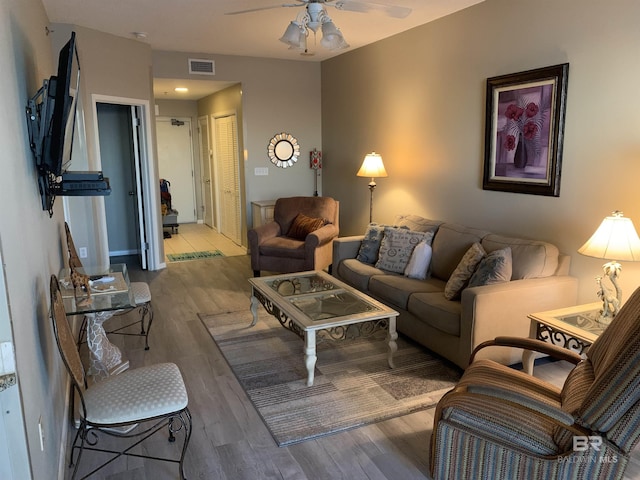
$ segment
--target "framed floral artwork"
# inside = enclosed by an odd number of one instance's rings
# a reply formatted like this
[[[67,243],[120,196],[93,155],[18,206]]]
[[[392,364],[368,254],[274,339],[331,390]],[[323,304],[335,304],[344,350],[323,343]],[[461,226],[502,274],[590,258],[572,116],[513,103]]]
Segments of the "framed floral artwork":
[[[485,149],[483,189],[559,197],[563,136],[566,106],[569,63],[486,79],[487,80],[486,101]]]

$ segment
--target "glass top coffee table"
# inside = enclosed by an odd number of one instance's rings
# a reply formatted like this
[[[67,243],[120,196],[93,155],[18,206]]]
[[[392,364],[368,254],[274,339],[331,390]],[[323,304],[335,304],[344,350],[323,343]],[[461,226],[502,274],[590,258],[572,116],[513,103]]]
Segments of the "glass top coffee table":
[[[394,368],[393,355],[397,348],[396,318],[399,313],[392,309],[322,271],[309,271],[289,274],[252,278],[248,279],[252,286],[251,309],[253,316],[252,326],[256,325],[258,304],[262,304],[266,311],[272,315],[286,328],[300,336],[304,341],[305,365],[307,369],[307,386],[313,385],[316,356],[316,344],[318,338],[338,340],[370,336],[381,330],[387,330],[386,340],[388,345],[388,363],[390,368]]]

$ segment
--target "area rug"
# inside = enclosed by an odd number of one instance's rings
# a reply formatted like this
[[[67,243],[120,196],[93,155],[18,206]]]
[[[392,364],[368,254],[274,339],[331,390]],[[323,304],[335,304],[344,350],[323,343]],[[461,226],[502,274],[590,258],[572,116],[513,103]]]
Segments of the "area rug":
[[[214,314],[199,314],[200,318],[223,354],[238,380],[279,446],[285,446],[392,418],[433,407],[445,392],[452,388],[460,377],[460,369],[401,336],[398,340],[398,350],[394,355],[395,369],[389,369],[387,361],[387,348],[383,331],[381,337],[341,341],[325,340],[318,344],[314,384],[307,388],[302,339],[280,325],[278,321],[259,307],[259,319],[255,327],[250,327],[252,317],[248,307],[240,311]]]
[[[214,250],[212,251],[204,251],[181,253],[171,254],[167,254],[167,259],[171,262],[178,262],[196,260],[217,257],[221,257],[225,255],[219,250]]]

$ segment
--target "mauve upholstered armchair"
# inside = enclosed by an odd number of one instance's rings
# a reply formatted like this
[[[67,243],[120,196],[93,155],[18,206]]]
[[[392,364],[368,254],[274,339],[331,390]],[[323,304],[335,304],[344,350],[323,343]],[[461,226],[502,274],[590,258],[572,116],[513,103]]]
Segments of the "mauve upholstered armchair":
[[[589,348],[584,359],[574,352],[538,340],[501,337],[478,346],[476,350],[506,345],[540,351],[575,364],[561,389],[543,380],[486,359],[473,360],[456,387],[441,399],[436,410],[431,445],[431,467],[434,480],[472,478],[508,478],[581,480],[622,479],[632,451],[640,439],[640,289],[637,289],[609,326]]]
[[[251,266],[255,276],[260,276],[260,270],[278,273],[289,273],[312,270],[322,270],[332,265],[333,239],[339,235],[339,202],[330,197],[299,197],[278,198],[274,207],[274,220],[270,222],[252,229],[247,233],[251,257]]]

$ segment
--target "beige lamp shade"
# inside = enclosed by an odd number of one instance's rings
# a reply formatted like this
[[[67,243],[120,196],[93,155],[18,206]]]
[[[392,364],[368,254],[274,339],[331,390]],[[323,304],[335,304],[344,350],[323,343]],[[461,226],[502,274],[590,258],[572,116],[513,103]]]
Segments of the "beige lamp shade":
[[[624,217],[621,212],[617,211],[610,216],[606,217],[591,238],[577,251],[581,254],[588,256],[605,259],[625,261],[640,261],[640,239],[630,218]]]
[[[381,155],[373,152],[366,155],[361,167],[357,173],[357,176],[364,177],[369,177],[373,178],[382,177],[386,177],[388,176],[383,163]]]

